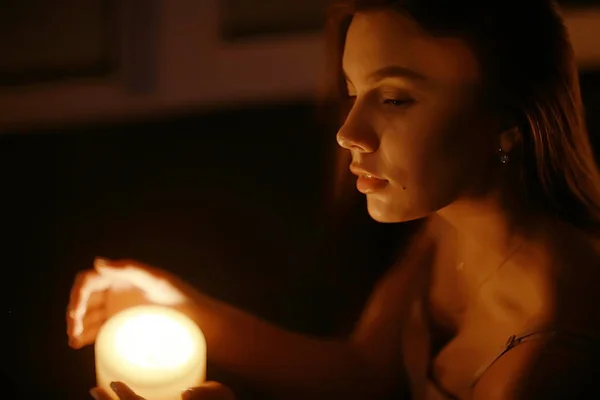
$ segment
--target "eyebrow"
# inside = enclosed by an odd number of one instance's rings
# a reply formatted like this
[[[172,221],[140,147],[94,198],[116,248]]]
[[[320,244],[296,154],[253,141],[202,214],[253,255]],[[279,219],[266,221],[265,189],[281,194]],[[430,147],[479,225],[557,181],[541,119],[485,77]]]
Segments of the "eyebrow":
[[[418,72],[408,68],[400,66],[392,65],[384,67],[373,72],[367,76],[367,81],[372,84],[376,83],[386,78],[400,78],[409,80],[414,81],[418,81],[422,82],[427,80],[427,77]],[[348,82],[352,82],[351,81],[345,71],[343,71],[343,75]]]

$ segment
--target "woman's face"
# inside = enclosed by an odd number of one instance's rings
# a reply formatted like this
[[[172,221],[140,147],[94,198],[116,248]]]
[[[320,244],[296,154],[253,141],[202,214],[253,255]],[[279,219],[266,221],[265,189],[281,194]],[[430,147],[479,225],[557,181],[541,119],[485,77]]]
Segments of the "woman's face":
[[[481,195],[493,164],[498,160],[499,138],[493,120],[482,105],[480,68],[475,56],[464,41],[457,39],[433,37],[422,31],[415,22],[399,13],[388,11],[376,11],[356,14],[348,30],[342,61],[348,89],[353,105],[338,135],[339,145],[350,150],[352,157],[351,169],[358,176],[357,189],[366,194],[369,214],[379,222],[399,222],[423,217],[444,207],[459,199]]]

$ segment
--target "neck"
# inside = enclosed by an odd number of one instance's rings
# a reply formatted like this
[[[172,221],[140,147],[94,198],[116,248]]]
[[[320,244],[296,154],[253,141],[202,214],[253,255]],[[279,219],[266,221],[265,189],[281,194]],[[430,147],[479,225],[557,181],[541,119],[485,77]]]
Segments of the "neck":
[[[437,212],[437,216],[452,227],[456,232],[462,247],[466,249],[477,249],[503,256],[511,252],[513,248],[535,230],[541,217],[528,207],[524,196],[506,196],[499,190],[495,190],[482,197],[460,199]]]

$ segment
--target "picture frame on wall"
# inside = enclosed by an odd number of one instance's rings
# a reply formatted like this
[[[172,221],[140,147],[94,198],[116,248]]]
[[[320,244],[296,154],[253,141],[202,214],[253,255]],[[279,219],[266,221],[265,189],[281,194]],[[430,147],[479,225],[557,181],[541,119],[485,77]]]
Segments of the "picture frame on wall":
[[[20,86],[74,78],[97,78],[109,76],[118,68],[119,60],[117,0],[4,0],[0,12],[0,47],[2,54],[0,58],[0,87]]]

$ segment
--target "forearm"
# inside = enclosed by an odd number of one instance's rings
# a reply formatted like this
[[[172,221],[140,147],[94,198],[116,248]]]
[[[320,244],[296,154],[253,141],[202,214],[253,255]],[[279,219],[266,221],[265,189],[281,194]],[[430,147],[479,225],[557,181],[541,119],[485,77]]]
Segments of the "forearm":
[[[361,356],[347,342],[339,341],[320,340],[284,330],[240,310],[210,298],[197,294],[195,318],[205,334],[209,358],[212,363],[237,376],[276,398],[305,398],[318,399],[323,398],[370,399],[379,398],[376,380],[365,367]]]

